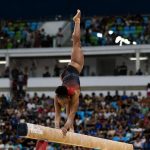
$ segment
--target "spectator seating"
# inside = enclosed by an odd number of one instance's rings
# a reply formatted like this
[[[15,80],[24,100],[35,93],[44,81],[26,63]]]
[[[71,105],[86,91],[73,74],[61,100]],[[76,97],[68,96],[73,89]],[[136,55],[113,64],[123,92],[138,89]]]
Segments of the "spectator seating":
[[[118,99],[115,99],[116,95],[111,95],[111,100],[107,99],[108,95],[104,96],[101,93],[101,97],[95,95],[94,97],[89,95],[81,96],[80,99],[80,104],[76,115],[74,124],[76,132],[90,135],[113,140],[117,141],[121,141],[133,144],[135,149],[147,150],[150,149],[150,142],[149,131],[150,119],[149,102],[144,100],[147,98],[138,97],[137,95],[131,96],[127,96],[117,95]],[[10,149],[8,148],[17,149],[34,149],[35,147],[36,141],[34,140],[23,139],[17,136],[16,131],[17,124],[21,122],[27,122],[36,124],[40,124],[46,126],[54,127],[54,118],[55,114],[53,100],[50,96],[43,95],[39,97],[37,92],[31,97],[28,93],[23,97],[18,99],[16,98],[8,99],[8,97],[4,95],[0,95],[0,111],[1,115],[0,124],[0,149]],[[53,143],[49,143],[48,150],[57,149],[68,149],[79,150],[78,147],[72,147]],[[62,118],[61,124],[64,124],[67,116],[63,110],[61,114]]]
[[[90,46],[107,45],[118,45],[118,43],[115,43],[115,40],[117,36],[120,36],[129,40],[130,40],[130,44],[133,44],[133,42],[137,44],[148,44],[150,39],[149,33],[150,31],[150,21],[149,16],[144,16],[137,15],[133,16],[120,16],[100,17],[86,18],[82,23],[82,28],[84,31],[82,37],[82,44],[86,46],[92,45]],[[97,35],[101,32],[101,36]]]

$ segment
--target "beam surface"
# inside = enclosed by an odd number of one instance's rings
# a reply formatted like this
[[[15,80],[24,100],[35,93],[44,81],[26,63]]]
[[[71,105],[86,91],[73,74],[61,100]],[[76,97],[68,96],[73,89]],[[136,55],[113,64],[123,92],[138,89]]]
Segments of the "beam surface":
[[[99,138],[81,134],[69,132],[66,133],[68,134],[64,137],[60,129],[57,129],[48,127],[44,127],[44,126],[27,123],[22,123],[18,125],[18,130],[17,128],[18,135],[27,138],[41,140],[45,140],[51,142],[59,143],[64,144],[76,146],[79,146],[89,148],[93,148],[103,150],[133,150],[133,146],[134,145],[121,142],[118,142],[110,140]]]

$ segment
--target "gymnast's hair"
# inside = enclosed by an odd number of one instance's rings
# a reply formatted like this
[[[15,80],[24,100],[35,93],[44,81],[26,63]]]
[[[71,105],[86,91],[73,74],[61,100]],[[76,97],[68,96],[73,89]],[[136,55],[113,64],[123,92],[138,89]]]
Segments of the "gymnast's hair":
[[[67,86],[58,86],[55,91],[56,95],[60,98],[62,98],[62,99],[67,97],[68,95],[68,91],[66,87]]]

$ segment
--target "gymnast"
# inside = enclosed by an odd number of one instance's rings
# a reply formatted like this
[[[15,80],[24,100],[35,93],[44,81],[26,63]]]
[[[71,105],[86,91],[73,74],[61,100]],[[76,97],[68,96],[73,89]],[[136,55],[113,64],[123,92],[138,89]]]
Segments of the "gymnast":
[[[81,11],[79,10],[77,10],[77,12],[75,16],[73,17],[74,25],[74,30],[72,36],[73,46],[71,56],[71,61],[68,65],[67,67],[62,73],[60,77],[61,77],[62,85],[57,87],[55,91],[54,105],[55,107],[55,128],[61,128],[62,132],[64,136],[66,135],[67,131],[71,131],[74,132],[74,128],[73,125],[76,112],[78,108],[79,102],[80,89],[80,85],[79,74],[81,73],[84,63],[84,57],[83,53],[81,49],[80,34],[80,23]],[[67,116],[67,120],[63,127],[60,127],[60,120],[61,116],[60,115],[61,111],[61,107],[65,107]]]
[[[73,125],[76,112],[78,108],[79,102],[80,88],[80,84],[79,75],[82,70],[84,63],[84,57],[83,53],[81,49],[80,36],[80,23],[81,11],[79,10],[77,10],[77,12],[73,19],[75,25],[74,26],[74,30],[72,36],[73,46],[71,56],[71,61],[68,65],[66,69],[63,71],[61,75],[62,85],[57,87],[55,91],[54,105],[55,107],[55,128],[59,129],[60,127],[63,135],[65,137],[68,130],[72,132],[74,132],[74,128]],[[61,107],[65,107],[66,108],[66,112],[68,117],[66,122],[62,128],[60,126],[60,120],[61,116],[60,115],[61,111]],[[48,142],[42,140],[38,140],[36,144],[36,150],[46,150],[46,148],[48,144]]]

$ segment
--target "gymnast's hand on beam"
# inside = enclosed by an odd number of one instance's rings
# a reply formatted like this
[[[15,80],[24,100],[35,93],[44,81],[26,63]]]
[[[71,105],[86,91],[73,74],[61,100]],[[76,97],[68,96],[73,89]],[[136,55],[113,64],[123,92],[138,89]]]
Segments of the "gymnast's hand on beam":
[[[61,128],[63,135],[64,136],[66,136],[67,132],[67,129],[64,127]]]

